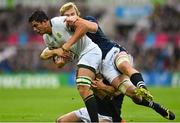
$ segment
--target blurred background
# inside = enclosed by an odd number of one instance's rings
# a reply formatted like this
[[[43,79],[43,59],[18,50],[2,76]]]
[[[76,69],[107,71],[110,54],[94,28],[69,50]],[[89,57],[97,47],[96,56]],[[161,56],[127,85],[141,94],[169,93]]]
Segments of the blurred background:
[[[59,9],[65,2],[75,2],[81,12],[81,16],[91,15],[97,18],[101,27],[108,36],[110,38],[128,49],[129,53],[133,55],[136,68],[142,72],[146,83],[150,86],[170,86],[175,87],[180,86],[180,0],[72,0],[0,0],[0,87],[5,88],[57,88],[61,86],[75,86],[74,78],[75,74],[75,66],[71,63],[60,69],[55,66],[51,60],[44,61],[39,58],[39,55],[45,46],[43,42],[42,37],[34,33],[28,22],[28,18],[35,9],[42,9],[46,11],[49,17],[59,16]]]

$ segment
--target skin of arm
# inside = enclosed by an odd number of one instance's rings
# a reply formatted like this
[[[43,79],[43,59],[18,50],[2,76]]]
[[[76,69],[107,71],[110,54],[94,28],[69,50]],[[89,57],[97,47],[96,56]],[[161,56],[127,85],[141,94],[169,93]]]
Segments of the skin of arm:
[[[87,32],[96,32],[98,28],[98,25],[96,23],[88,21],[79,17],[77,17],[75,21],[71,21],[73,22],[72,24],[70,20],[73,16],[71,17],[67,17],[66,20],[67,24],[69,23],[70,26],[74,26],[75,27],[75,31],[73,36],[63,45],[63,48],[69,50],[71,46],[84,36]]]
[[[96,32],[98,28],[98,27],[97,23],[86,20],[77,16],[70,16],[66,18],[65,21],[65,23],[66,21],[68,25],[69,24],[71,26],[85,25],[87,29],[88,32]]]

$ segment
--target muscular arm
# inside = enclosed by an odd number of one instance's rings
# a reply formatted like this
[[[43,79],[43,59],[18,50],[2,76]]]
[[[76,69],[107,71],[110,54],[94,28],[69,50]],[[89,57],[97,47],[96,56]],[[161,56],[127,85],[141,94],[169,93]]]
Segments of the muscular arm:
[[[62,47],[67,50],[69,50],[73,44],[77,42],[79,40],[88,32],[96,32],[98,28],[97,24],[93,22],[91,22],[81,18],[76,18],[78,19],[74,22],[69,21],[67,17],[66,21],[70,26],[74,26],[75,30],[74,34],[72,36]]]
[[[85,25],[87,29],[86,33],[87,32],[96,32],[98,28],[98,27],[97,23],[89,21],[79,17],[78,19],[77,17],[77,21],[75,21],[74,25],[76,26],[81,25]]]

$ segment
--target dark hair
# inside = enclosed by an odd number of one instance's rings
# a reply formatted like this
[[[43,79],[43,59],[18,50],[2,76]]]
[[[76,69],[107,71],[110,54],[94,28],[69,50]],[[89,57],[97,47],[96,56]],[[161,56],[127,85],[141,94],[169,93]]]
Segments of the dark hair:
[[[29,18],[29,22],[35,21],[40,22],[42,22],[46,20],[50,20],[49,19],[45,12],[41,10],[36,10],[36,12],[35,10]]]

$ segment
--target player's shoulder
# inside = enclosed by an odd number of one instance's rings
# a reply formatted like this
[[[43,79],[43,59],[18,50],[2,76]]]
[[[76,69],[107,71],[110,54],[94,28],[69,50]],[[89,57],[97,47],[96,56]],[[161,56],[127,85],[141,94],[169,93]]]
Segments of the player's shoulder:
[[[51,22],[52,26],[63,25],[65,25],[65,22],[64,22],[66,18],[66,16],[57,16],[59,17],[55,17],[51,19]]]
[[[88,19],[97,19],[93,16],[90,15],[86,16],[83,18]]]
[[[96,22],[97,24],[97,19],[93,16],[88,16],[90,15],[86,16],[83,18],[89,21]]]
[[[58,17],[54,17],[50,20],[53,21],[64,21],[66,18],[66,16],[56,16]]]

